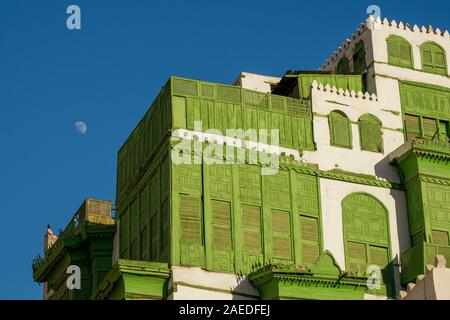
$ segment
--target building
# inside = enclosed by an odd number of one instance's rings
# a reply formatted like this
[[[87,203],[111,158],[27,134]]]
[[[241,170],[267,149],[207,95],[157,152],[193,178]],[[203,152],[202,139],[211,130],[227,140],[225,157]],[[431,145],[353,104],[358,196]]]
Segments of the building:
[[[435,287],[437,278],[450,285],[445,259],[450,262],[450,81],[448,67],[450,63],[450,35],[436,28],[425,28],[370,17],[326,62],[319,71],[289,71],[280,78],[244,73],[231,85],[171,77],[118,153],[115,231],[108,274],[86,267],[90,299],[315,299],[450,298],[449,292]],[[51,253],[35,262],[34,277],[38,282],[60,283],[65,274],[63,268],[53,266]],[[59,238],[54,246],[70,246]],[[424,287],[424,277],[433,280]],[[108,219],[107,238],[111,235]]]

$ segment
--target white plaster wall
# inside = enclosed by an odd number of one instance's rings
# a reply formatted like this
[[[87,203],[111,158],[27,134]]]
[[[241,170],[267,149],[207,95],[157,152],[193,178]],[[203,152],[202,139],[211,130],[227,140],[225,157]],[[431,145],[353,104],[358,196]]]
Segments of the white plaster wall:
[[[206,271],[200,268],[172,266],[172,274],[169,286],[176,283],[177,289],[172,295],[172,299],[177,300],[212,300],[221,299],[225,300],[238,299],[252,299],[247,296],[259,297],[259,291],[246,279],[233,274]],[[237,293],[243,293],[246,296],[242,296]]]
[[[404,27],[399,27],[400,22],[390,25],[386,23],[378,23],[374,29],[370,30],[372,34],[373,48],[373,55],[376,62],[388,63],[388,53],[386,40],[389,35],[394,35],[401,36],[411,44],[413,56],[413,65],[414,69],[422,70],[420,47],[424,42],[434,42],[442,47],[446,51],[447,67],[450,67],[450,37],[448,34],[442,35],[443,30],[436,33],[436,28],[431,32],[418,30],[420,29],[411,30]],[[382,69],[380,65],[378,72],[394,76],[402,79],[414,81],[425,82],[432,84],[437,84],[442,83],[448,87],[450,83],[450,79],[445,76],[437,75],[408,69],[385,65]],[[448,69],[446,74],[449,74]]]
[[[344,244],[342,214],[342,202],[345,197],[356,192],[364,192],[373,196],[383,203],[389,213],[389,232],[391,243],[391,258],[400,257],[400,253],[410,248],[406,201],[406,197],[403,191],[377,187],[356,184],[320,178],[320,186],[322,213],[322,218],[324,249],[331,252],[342,269],[346,268],[345,263]],[[400,290],[400,274],[397,267],[395,271],[396,279],[396,288]]]
[[[282,79],[279,77],[275,77],[269,76],[250,73],[242,72],[235,81],[234,84],[241,87],[246,89],[258,91],[266,93],[271,93],[271,84],[277,84]]]
[[[388,163],[388,154],[404,143],[404,137],[402,132],[393,130],[402,130],[402,116],[398,113],[399,105],[391,106],[377,100],[375,96],[364,98],[342,93],[338,94],[335,89],[332,93],[331,88],[319,90],[312,88],[312,103],[314,139],[317,149],[316,151],[305,151],[301,160],[318,164],[320,170],[330,170],[337,168],[347,171],[375,176],[393,182],[400,182],[397,168]],[[384,153],[379,153],[361,150],[359,130],[357,123],[360,117],[368,112],[379,119],[382,124],[383,143]],[[328,116],[333,110],[338,110],[346,114],[351,122],[353,147],[350,149],[331,146]]]

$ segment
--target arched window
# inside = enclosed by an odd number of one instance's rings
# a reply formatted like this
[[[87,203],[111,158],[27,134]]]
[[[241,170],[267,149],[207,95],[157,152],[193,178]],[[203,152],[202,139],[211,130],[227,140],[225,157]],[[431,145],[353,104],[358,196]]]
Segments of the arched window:
[[[421,45],[420,50],[421,48],[422,66],[422,70],[426,72],[443,75],[447,75],[446,61],[446,57],[444,49],[432,42],[428,42]]]
[[[383,144],[381,128],[382,127],[381,123],[375,116],[368,114],[361,116],[358,122],[359,131],[360,137],[361,149],[363,150],[375,152],[383,152]]]
[[[352,139],[351,124],[349,120],[346,115],[339,111],[332,111],[329,115],[330,138],[331,138],[330,144],[334,146],[349,148],[352,148]]]
[[[409,68],[413,68],[413,64],[412,53],[411,47],[408,41],[401,37],[395,35],[391,35],[386,39],[387,43],[388,53],[388,63],[392,65]]]
[[[336,73],[339,74],[347,74],[350,72],[349,65],[348,61],[346,57],[342,57],[339,61],[337,66]]]
[[[362,73],[366,68],[365,53],[365,48],[364,43],[365,42],[361,41],[356,44],[353,56],[353,66],[354,72],[358,73]]]
[[[366,276],[368,266],[373,265],[377,266],[381,269],[382,275],[382,283],[386,284],[388,292],[392,294],[392,268],[391,263],[388,212],[382,203],[377,199],[371,195],[364,193],[353,193],[345,198],[342,202],[342,210],[344,237],[344,244],[346,271],[353,275]]]

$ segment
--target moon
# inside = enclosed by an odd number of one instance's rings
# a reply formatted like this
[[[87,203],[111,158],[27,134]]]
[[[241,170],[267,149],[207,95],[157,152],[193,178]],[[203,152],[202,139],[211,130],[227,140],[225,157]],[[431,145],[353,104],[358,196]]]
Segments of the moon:
[[[78,121],[75,123],[75,127],[76,129],[79,133],[84,135],[87,131],[87,129],[88,129],[86,124],[82,121]]]

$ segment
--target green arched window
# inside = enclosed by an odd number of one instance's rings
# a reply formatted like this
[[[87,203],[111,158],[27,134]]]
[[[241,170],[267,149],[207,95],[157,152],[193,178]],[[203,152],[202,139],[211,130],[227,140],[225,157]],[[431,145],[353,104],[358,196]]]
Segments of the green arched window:
[[[332,111],[329,115],[330,139],[331,139],[330,144],[334,146],[349,148],[352,148],[352,139],[351,124],[349,120],[346,115],[339,111]]]
[[[395,35],[391,35],[386,39],[387,43],[388,53],[388,63],[392,65],[409,68],[413,68],[413,63],[411,46],[408,41],[401,37]]]
[[[446,60],[445,50],[436,44],[431,42],[423,43],[420,48],[421,50],[422,66],[422,70],[426,72],[443,75],[447,75]]]
[[[361,41],[356,44],[353,56],[353,66],[354,72],[358,73],[362,73],[366,68],[365,53],[365,48],[364,43],[365,42]]]
[[[364,193],[353,193],[345,198],[342,202],[342,211],[343,221],[345,257],[346,271],[353,275],[366,276],[367,267],[371,265],[376,265],[382,270],[382,283],[386,284],[390,292],[392,282],[392,268],[391,263],[388,212],[382,203],[377,199],[371,195]]]
[[[344,57],[339,60],[336,71],[337,74],[348,74],[350,71],[349,67],[349,63],[347,59],[347,58]]]
[[[375,116],[368,114],[361,116],[358,122],[359,131],[360,137],[361,149],[363,150],[375,152],[383,152],[383,144],[381,127],[382,127],[381,123]]]

